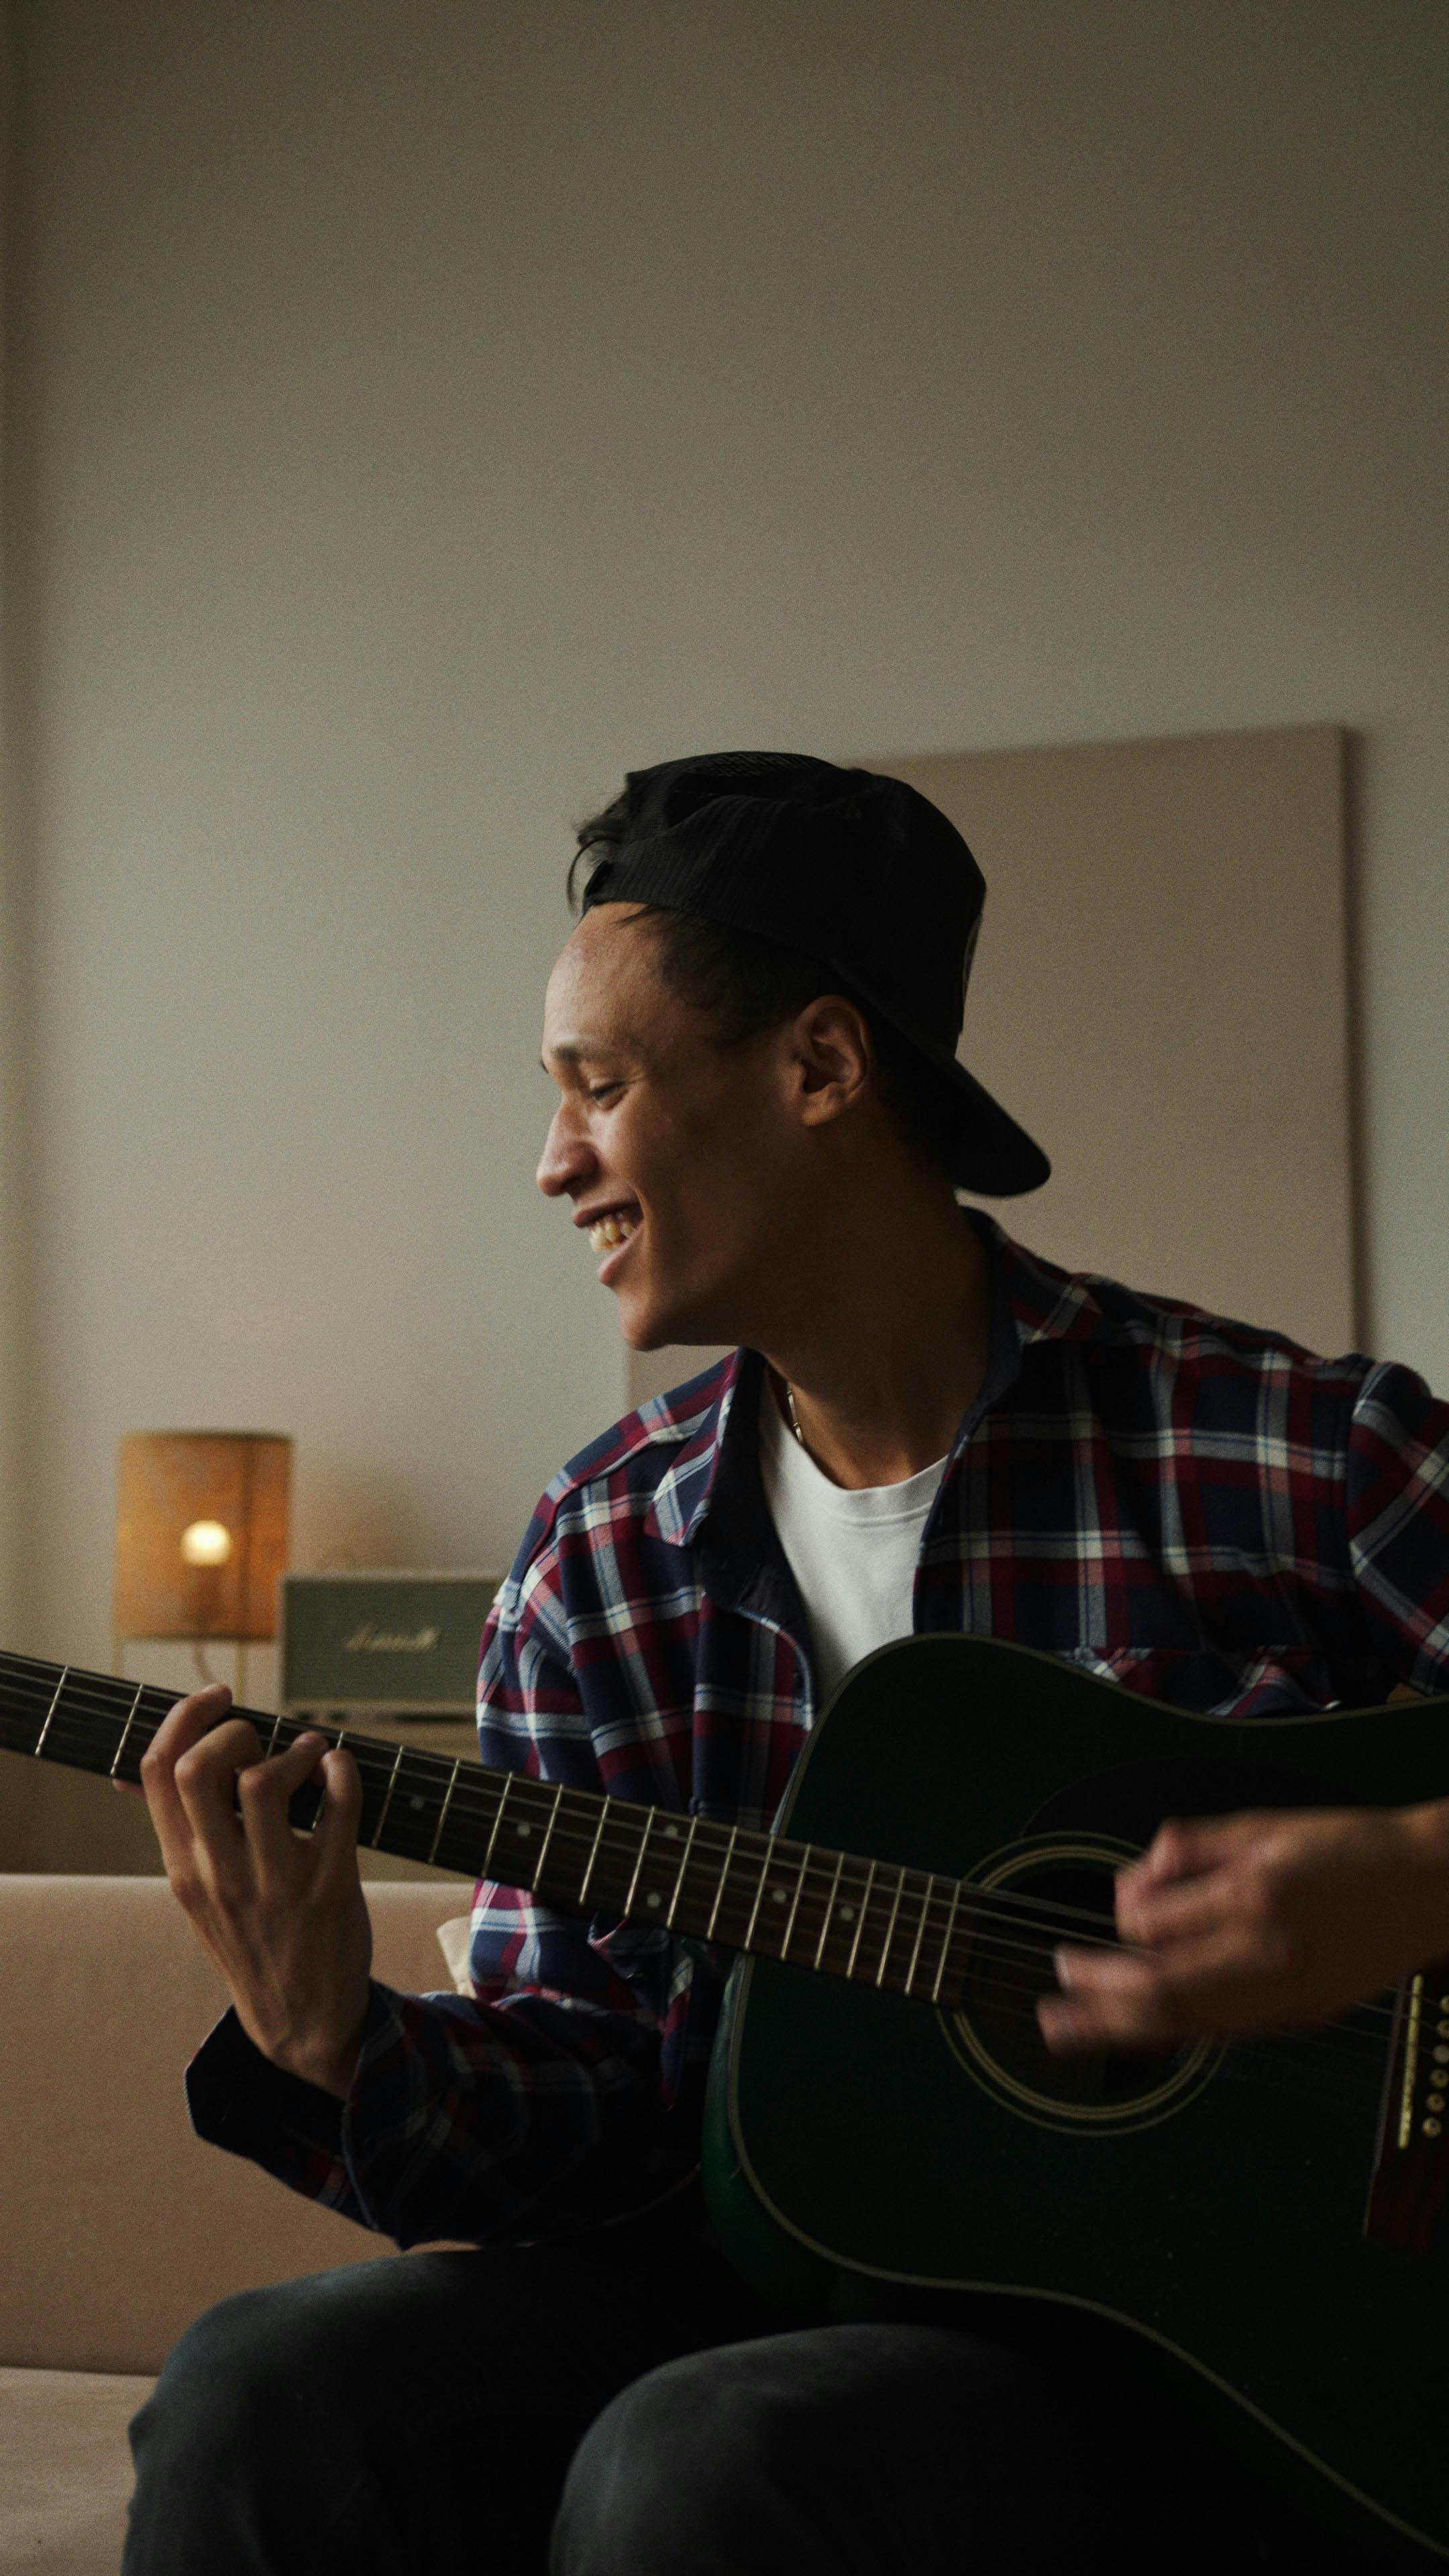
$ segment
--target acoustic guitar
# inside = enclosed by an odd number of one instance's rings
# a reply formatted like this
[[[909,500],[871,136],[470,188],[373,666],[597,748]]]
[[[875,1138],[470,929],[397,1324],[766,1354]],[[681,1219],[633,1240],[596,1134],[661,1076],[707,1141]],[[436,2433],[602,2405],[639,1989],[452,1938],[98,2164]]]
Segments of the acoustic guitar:
[[[1145,1847],[1164,1818],[1270,1807],[1413,1804],[1449,1793],[1449,1696],[1363,1711],[1234,1719],[1187,1715],[1028,1648],[939,1634],[889,1645],[854,1668],[814,1726],[769,1834],[545,1783],[326,1727],[315,1730],[354,1753],[363,1781],[362,1844],[734,1951],[706,2102],[703,2180],[712,2219],[729,2256],[787,2320],[922,2315],[1098,2347],[1156,2409],[1173,2408],[1371,2568],[1449,2561],[1449,2282],[1436,2237],[1449,2169],[1449,1970],[1427,1963],[1401,1987],[1308,2034],[1144,2056],[1052,2057],[1034,2019],[1058,1943],[1111,1941],[1114,1870]],[[0,1746],[131,1782],[174,1693],[0,1655]],[[305,1731],[300,1723],[245,1711],[272,1752]],[[290,1810],[304,1830],[319,1804],[309,1785]]]

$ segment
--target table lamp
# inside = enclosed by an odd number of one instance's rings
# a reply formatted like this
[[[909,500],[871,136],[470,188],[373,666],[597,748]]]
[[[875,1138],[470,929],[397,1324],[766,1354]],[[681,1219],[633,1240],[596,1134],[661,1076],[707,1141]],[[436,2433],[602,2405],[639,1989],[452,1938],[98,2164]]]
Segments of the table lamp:
[[[247,1645],[271,1640],[276,1632],[276,1586],[287,1561],[292,1440],[274,1433],[188,1431],[126,1434],[120,1441],[113,1622],[117,1672],[127,1641],[190,1641],[201,1679],[214,1681],[203,1651],[208,1641],[229,1642],[236,1648],[236,1700],[244,1700]]]

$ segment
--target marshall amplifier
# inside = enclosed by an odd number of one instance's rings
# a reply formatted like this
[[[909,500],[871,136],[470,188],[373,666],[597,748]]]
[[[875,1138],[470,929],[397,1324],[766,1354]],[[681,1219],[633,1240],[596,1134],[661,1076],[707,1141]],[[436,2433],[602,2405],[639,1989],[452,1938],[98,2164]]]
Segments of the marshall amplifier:
[[[465,1572],[380,1572],[287,1573],[280,1578],[280,1706],[286,1716],[356,1722],[364,1732],[368,1721],[473,1719],[481,1634],[501,1575]]]

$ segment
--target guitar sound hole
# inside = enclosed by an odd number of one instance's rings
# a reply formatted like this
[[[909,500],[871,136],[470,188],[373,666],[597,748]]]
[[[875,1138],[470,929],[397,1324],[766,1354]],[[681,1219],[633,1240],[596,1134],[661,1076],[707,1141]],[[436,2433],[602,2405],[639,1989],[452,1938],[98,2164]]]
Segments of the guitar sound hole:
[[[1034,2012],[1039,1997],[1059,1990],[1051,1957],[1055,1947],[1079,1937],[1086,1946],[1104,1939],[1114,1943],[1113,1902],[1115,1861],[1056,1860],[1023,1863],[995,1888],[987,1919],[978,1927],[961,2007],[977,2047],[1011,2082],[1035,2097],[1064,2105],[1096,2106],[1108,2114],[1160,2091],[1182,2052],[1147,2055],[1116,2052],[1067,2057],[1048,2051]]]

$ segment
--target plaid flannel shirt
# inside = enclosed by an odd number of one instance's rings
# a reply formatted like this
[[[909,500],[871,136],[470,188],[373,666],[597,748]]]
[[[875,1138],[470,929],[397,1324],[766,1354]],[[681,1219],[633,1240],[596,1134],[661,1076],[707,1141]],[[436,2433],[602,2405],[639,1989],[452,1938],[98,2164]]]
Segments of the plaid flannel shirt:
[[[1185,1709],[1242,1712],[1377,1704],[1395,1684],[1449,1689],[1449,1409],[1411,1369],[1353,1354],[1325,1361],[1283,1338],[1032,1256],[980,1211],[970,1211],[990,1257],[987,1377],[959,1428],[922,1540],[914,1591],[915,1631],[962,1630],[1022,1642]],[[355,2082],[345,2105],[271,2065],[227,2014],[188,2068],[188,2097],[197,2133],[256,2160],[286,2184],[398,2241],[523,2239],[604,2221],[661,2194],[698,2162],[703,2084],[728,1961],[657,1928],[575,1916],[501,1884],[477,1886],[469,1967],[474,1994],[402,1995],[373,1981]],[[769,1826],[813,1718],[808,1622],[764,1502],[756,1440],[763,1360],[745,1350],[617,1423],[557,1474],[539,1504],[484,1630],[477,1714],[485,1764],[752,1828]]]

